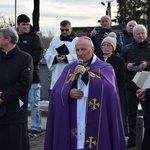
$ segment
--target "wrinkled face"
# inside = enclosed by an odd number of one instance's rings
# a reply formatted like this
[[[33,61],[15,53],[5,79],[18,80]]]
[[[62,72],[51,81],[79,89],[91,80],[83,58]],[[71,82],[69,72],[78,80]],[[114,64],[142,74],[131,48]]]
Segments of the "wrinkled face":
[[[140,43],[146,40],[147,36],[147,32],[146,29],[145,29],[142,27],[137,27],[134,31],[133,36],[135,40],[139,43]]]
[[[127,25],[126,29],[128,33],[133,33],[133,29],[136,25],[136,23],[134,22],[129,22]]]
[[[67,25],[65,26],[61,26],[60,31],[61,31],[61,35],[65,37],[69,36],[71,34],[72,30],[73,29],[69,26],[71,25]]]
[[[20,34],[28,33],[30,30],[30,26],[29,22],[20,22],[22,23],[18,24],[18,29]]]
[[[75,46],[76,48],[76,52],[78,59],[82,59],[84,63],[86,63],[90,61],[92,57],[94,50],[94,48],[92,44],[92,41],[87,39],[78,39]]]
[[[111,44],[107,42],[104,42],[101,46],[102,52],[106,55],[108,55],[112,53],[113,52],[113,48]]]
[[[100,24],[101,22],[101,27],[104,28],[109,29],[111,26],[111,22],[110,18],[106,17],[102,17],[101,20]]]

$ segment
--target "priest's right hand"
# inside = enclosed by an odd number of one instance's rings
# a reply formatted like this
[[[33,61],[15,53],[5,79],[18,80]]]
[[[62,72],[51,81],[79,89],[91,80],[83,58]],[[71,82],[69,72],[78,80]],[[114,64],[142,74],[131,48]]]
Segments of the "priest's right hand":
[[[74,88],[72,89],[71,89],[69,94],[70,98],[77,99],[81,99],[83,96],[83,91],[79,90],[81,89],[76,89]]]

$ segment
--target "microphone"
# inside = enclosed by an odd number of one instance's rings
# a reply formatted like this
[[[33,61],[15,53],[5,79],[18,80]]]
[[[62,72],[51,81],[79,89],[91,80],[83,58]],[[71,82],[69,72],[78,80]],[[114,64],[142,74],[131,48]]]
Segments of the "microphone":
[[[78,63],[79,65],[83,65],[83,59],[78,59]]]
[[[83,59],[78,59],[77,63],[78,61],[78,65],[83,65]],[[79,76],[79,74],[76,74],[75,76],[75,80],[77,80]]]

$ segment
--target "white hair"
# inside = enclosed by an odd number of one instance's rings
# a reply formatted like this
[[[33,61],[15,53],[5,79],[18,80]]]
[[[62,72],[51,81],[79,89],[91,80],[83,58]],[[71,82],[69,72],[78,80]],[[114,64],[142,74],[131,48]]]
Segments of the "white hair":
[[[136,25],[133,29],[133,34],[134,34],[140,29],[144,29],[144,30],[147,35],[147,30],[145,26],[143,24],[140,24]]]

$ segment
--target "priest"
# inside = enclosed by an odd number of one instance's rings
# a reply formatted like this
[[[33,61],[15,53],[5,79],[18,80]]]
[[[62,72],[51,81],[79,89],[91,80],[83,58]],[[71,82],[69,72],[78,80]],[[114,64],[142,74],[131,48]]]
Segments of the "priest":
[[[126,150],[125,139],[122,121],[121,114],[118,91],[116,84],[116,80],[114,71],[111,65],[105,62],[100,60],[94,53],[94,47],[92,41],[89,37],[83,36],[76,41],[76,53],[79,60],[69,64],[64,68],[64,69],[61,75],[57,81],[52,91],[50,99],[46,131],[44,150],[110,150]]]

